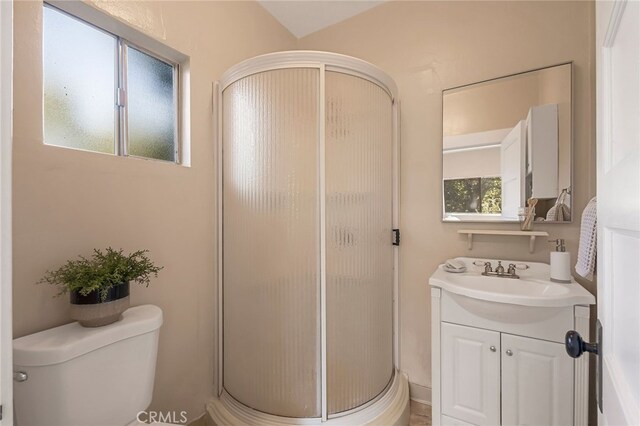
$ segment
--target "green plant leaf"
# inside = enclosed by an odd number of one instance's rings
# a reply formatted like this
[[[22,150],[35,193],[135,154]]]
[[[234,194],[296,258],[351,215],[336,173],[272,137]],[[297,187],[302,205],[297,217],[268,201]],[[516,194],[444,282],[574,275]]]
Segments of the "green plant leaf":
[[[151,277],[157,277],[158,273],[163,267],[156,266],[147,256],[148,250],[139,250],[127,255],[123,254],[123,250],[115,250],[108,246],[104,252],[95,248],[90,259],[80,255],[77,260],[69,260],[61,267],[52,271],[47,271],[42,279],[37,283],[46,283],[59,287],[60,291],[57,296],[63,295],[69,292],[78,291],[80,295],[86,296],[94,292],[99,292],[101,301],[106,300],[109,290],[118,285],[132,281],[149,287]]]

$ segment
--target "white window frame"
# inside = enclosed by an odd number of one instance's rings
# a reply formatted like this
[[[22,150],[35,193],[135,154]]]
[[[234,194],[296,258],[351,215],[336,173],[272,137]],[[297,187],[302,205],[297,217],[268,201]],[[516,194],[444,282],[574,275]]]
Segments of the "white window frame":
[[[163,44],[143,33],[83,2],[74,2],[53,0],[44,2],[42,7],[47,7],[64,14],[110,36],[114,37],[116,44],[114,78],[115,85],[114,102],[114,123],[115,129],[114,156],[130,157],[153,161],[190,166],[190,150],[188,145],[187,104],[182,94],[187,93],[189,82],[188,64],[189,58],[185,55]],[[130,155],[128,151],[127,72],[127,62],[126,57],[129,47],[137,50],[173,67],[174,133],[174,160],[170,161],[149,157]]]
[[[128,49],[132,48],[173,67],[173,93],[174,123],[174,163],[181,164],[180,121],[179,103],[178,101],[180,94],[179,86],[180,64],[160,56],[119,36],[112,34],[116,39],[117,58],[116,63],[117,83],[116,92],[116,100],[118,108],[117,131],[118,139],[116,145],[116,155],[150,159],[155,158],[136,156],[129,154],[128,115],[128,102],[127,69],[128,60],[127,59]]]

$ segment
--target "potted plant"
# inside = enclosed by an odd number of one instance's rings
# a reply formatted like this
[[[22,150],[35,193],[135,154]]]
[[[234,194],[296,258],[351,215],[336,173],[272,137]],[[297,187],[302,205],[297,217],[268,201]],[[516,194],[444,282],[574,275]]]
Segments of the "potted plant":
[[[68,260],[65,265],[54,271],[48,271],[38,283],[48,283],[59,287],[60,291],[57,296],[69,293],[71,305],[71,318],[78,321],[83,327],[96,327],[106,325],[118,321],[123,313],[130,305],[129,293],[131,281],[144,285],[148,287],[152,275],[156,277],[162,268],[155,265],[147,256],[148,250],[139,250],[125,256],[122,249],[117,251],[109,247],[104,252],[96,248],[90,259],[80,255],[77,260]]]

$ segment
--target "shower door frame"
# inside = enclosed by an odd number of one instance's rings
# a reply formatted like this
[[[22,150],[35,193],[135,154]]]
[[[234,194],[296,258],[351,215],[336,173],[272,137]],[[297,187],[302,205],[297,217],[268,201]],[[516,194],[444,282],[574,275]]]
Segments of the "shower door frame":
[[[345,55],[328,52],[312,51],[286,51],[262,55],[244,61],[230,68],[213,86],[213,109],[216,140],[217,192],[217,311],[216,344],[217,364],[214,368],[214,385],[217,397],[221,397],[224,391],[223,375],[223,237],[223,123],[222,98],[224,90],[233,83],[248,76],[268,71],[283,69],[310,68],[319,70],[318,114],[319,220],[320,245],[319,250],[320,271],[326,272],[326,237],[325,138],[326,119],[325,112],[325,80],[326,72],[339,72],[368,80],[383,89],[391,97],[392,111],[392,229],[399,229],[400,173],[400,107],[397,95],[397,88],[393,79],[377,67],[365,61]],[[359,406],[346,411],[329,415],[327,403],[327,358],[326,345],[327,341],[326,308],[326,273],[320,274],[320,319],[321,417],[312,417],[307,419],[319,419],[324,422],[330,419],[356,412],[372,404],[384,395],[400,370],[399,299],[399,246],[393,245],[393,360],[394,372],[388,384],[377,397]]]

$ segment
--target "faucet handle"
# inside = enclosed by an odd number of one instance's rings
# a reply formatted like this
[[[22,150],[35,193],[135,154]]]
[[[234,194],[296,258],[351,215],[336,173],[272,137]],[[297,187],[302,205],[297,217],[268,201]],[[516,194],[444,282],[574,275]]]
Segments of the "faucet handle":
[[[516,264],[512,263],[511,262],[508,266],[508,271],[506,272],[510,275],[515,275],[516,269]]]
[[[488,261],[484,263],[485,271],[485,273],[488,273],[493,271],[491,262],[488,262]]]

